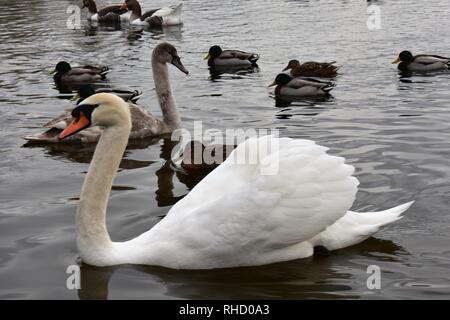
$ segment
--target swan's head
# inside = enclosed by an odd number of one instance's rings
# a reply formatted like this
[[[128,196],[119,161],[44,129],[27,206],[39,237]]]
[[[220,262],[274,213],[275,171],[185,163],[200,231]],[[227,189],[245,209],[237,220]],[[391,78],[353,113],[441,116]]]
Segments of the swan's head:
[[[293,59],[288,62],[288,65],[281,71],[284,71],[295,68],[299,66],[300,66],[300,62],[297,60]]]
[[[114,94],[106,93],[99,93],[91,96],[82,101],[77,107],[72,110],[72,114],[73,120],[59,136],[61,140],[81,131],[91,126],[103,126],[105,128],[118,125],[128,125],[131,129],[131,118],[128,104],[122,99]]]
[[[293,78],[289,75],[284,73],[281,73],[277,75],[275,79],[269,86],[269,87],[277,85],[284,85],[290,82]]]
[[[391,63],[396,64],[400,62],[404,62],[408,63],[413,61],[414,59],[414,58],[413,54],[409,51],[402,51],[399,55],[397,59]]]
[[[152,56],[152,60],[162,64],[170,63],[176,67],[181,71],[187,75],[190,74],[183,65],[175,47],[167,42],[165,42],[156,46],[153,52]]]
[[[215,45],[211,47],[210,48],[208,52],[208,53],[204,59],[206,60],[207,59],[219,57],[222,53],[223,51],[221,47],[217,45]]]

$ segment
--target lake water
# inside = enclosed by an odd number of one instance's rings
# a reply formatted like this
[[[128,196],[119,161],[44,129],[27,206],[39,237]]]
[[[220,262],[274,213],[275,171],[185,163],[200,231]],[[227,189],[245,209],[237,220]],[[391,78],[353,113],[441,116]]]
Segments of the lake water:
[[[205,1],[196,0],[184,2],[184,26],[159,32],[131,30],[128,26],[90,28],[83,14],[81,29],[71,30],[66,28],[67,8],[78,1],[48,0],[0,1],[0,184],[0,298],[112,299],[259,298],[303,299],[318,298],[358,299],[450,299],[450,73],[442,73],[401,78],[392,62],[401,50],[449,55],[450,6],[441,0],[355,1],[324,0],[320,1]],[[139,103],[160,116],[150,69],[151,50],[160,41],[168,41],[177,47],[183,62],[191,74],[187,77],[174,68],[170,68],[172,83],[185,128],[192,130],[194,121],[202,120],[204,128],[278,128],[283,136],[312,139],[330,148],[330,153],[346,157],[348,162],[356,167],[356,175],[361,183],[353,210],[383,209],[412,200],[416,202],[403,219],[360,245],[308,259],[260,267],[205,271],[183,271],[141,266],[121,266],[110,269],[81,265],[82,290],[66,289],[66,266],[79,263],[75,241],[74,216],[80,189],[92,152],[90,147],[26,146],[21,136],[39,131],[41,125],[74,104],[56,91],[50,73],[59,59],[75,64],[90,63],[110,66],[108,87],[140,89],[145,93]],[[124,157],[109,204],[108,227],[114,240],[126,240],[149,229],[163,217],[174,203],[188,193],[197,179],[174,171],[167,161],[174,143],[163,139],[153,139],[129,148]],[[306,60],[337,61],[342,67],[331,98],[320,101],[282,102],[274,100],[267,86],[291,58]],[[203,57],[212,44],[261,53],[259,72],[244,74],[226,74],[217,79],[211,78]],[[381,29],[370,30],[366,25],[368,4],[376,4],[381,10]],[[370,264],[381,267],[381,290],[369,290],[366,284]],[[146,0],[140,3],[147,9],[159,6],[162,2]]]

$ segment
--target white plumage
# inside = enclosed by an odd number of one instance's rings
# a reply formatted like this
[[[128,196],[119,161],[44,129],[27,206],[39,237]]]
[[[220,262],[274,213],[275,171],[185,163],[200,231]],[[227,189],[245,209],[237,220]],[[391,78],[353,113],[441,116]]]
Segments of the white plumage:
[[[313,141],[284,138],[278,140],[279,151],[263,155],[257,164],[236,164],[233,157],[257,139],[249,139],[238,147],[225,162],[205,178],[185,197],[172,208],[164,219],[152,229],[129,242],[117,244],[121,254],[118,263],[157,264],[172,268],[193,269],[205,269],[229,267],[260,265],[312,256],[314,246],[321,245],[330,250],[338,249],[361,242],[388,224],[399,219],[400,214],[408,208],[409,204],[382,212],[360,213],[348,211],[353,204],[359,182],[352,175],[355,168],[344,163],[344,158],[327,155],[325,147],[316,145]],[[272,175],[261,175],[261,162],[278,161],[279,173]],[[259,142],[275,138],[268,136],[259,138]]]

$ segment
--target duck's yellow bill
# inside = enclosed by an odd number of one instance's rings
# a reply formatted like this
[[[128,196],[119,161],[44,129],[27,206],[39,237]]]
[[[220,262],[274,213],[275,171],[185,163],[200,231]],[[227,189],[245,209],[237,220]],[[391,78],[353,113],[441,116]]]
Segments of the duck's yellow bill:
[[[210,58],[211,57],[209,53],[204,57],[204,60],[206,60]]]
[[[69,100],[74,101],[78,101],[76,100],[80,99],[80,95],[77,93]]]
[[[401,61],[400,58],[401,57],[397,57],[397,59],[396,60],[391,63],[393,64],[397,64]]]
[[[276,85],[275,79],[268,87],[271,87]]]

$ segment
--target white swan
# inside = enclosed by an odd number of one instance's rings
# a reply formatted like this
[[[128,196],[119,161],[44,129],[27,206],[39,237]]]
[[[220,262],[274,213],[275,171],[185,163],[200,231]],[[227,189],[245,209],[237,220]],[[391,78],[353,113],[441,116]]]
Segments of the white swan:
[[[357,179],[351,176],[354,170],[352,166],[344,164],[344,159],[326,154],[327,148],[317,145],[312,141],[286,138],[276,139],[269,136],[249,139],[239,145],[222,164],[206,177],[185,197],[172,207],[165,218],[148,231],[131,240],[123,242],[111,242],[106,225],[106,208],[112,184],[127,143],[131,128],[130,112],[127,104],[117,96],[106,93],[98,93],[84,100],[72,113],[74,120],[60,135],[61,140],[93,124],[105,127],[97,146],[81,191],[80,201],[76,217],[77,243],[82,260],[89,264],[100,266],[127,264],[157,265],[177,269],[207,269],[229,267],[262,265],[312,256],[314,246],[321,245],[331,250],[353,245],[369,237],[386,225],[401,218],[401,213],[408,209],[412,202],[382,212],[360,213],[348,211],[354,201],[358,183]],[[257,143],[278,143],[278,149],[259,153],[260,159],[253,164],[236,164],[235,155],[240,157]],[[261,175],[260,170],[277,161],[279,172],[273,175]]]
[[[141,107],[130,102],[129,107],[131,112],[132,124],[130,139],[140,139],[169,133],[180,127],[181,120],[171,88],[167,64],[170,63],[186,74],[189,74],[183,65],[175,47],[168,43],[161,43],[154,48],[152,55],[152,69],[155,86],[158,99],[163,116],[162,121]],[[24,136],[24,140],[54,143],[60,142],[58,135],[71,122],[71,110],[66,110],[64,113],[54,118],[43,126],[48,129],[44,132]],[[102,127],[92,127],[72,136],[65,142],[80,143],[78,142],[89,143],[96,142],[100,137],[102,131]]]

